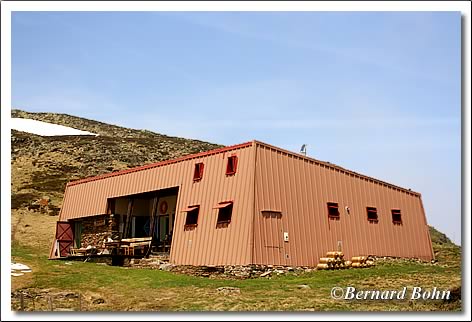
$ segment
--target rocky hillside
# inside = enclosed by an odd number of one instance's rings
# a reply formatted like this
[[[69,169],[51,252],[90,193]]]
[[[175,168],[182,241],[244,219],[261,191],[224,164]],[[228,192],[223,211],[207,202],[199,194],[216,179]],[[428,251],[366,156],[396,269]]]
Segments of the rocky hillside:
[[[461,255],[462,251],[461,247],[455,244],[443,233],[439,231],[430,225],[429,230],[433,248],[436,260],[442,263],[444,263],[451,267],[461,267]]]
[[[445,234],[441,232],[434,228],[435,227],[430,226],[430,234],[432,242],[437,244],[440,245],[450,246],[455,245]]]
[[[169,159],[221,147],[220,145],[200,141],[168,136],[144,130],[134,130],[65,114],[47,113],[32,113],[19,110],[12,110],[11,117],[27,118],[66,126],[98,134],[100,136],[60,136],[46,137],[13,130],[11,138],[12,190],[12,209],[18,209],[24,207],[32,209],[40,208],[40,200],[44,199],[49,201],[48,208],[51,215],[57,214],[62,201],[62,197],[65,185],[69,181]]]

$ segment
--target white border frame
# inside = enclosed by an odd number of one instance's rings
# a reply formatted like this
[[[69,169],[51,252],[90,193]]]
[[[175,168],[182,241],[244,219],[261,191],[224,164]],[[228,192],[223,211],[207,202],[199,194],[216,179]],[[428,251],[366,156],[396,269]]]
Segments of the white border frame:
[[[124,2],[92,1],[83,2],[49,1],[27,1],[23,2],[1,2],[1,107],[1,171],[2,247],[1,266],[2,276],[1,301],[1,320],[61,320],[66,316],[58,313],[48,314],[16,314],[10,310],[11,285],[10,274],[11,242],[10,238],[11,214],[11,160],[10,156],[11,146],[11,127],[9,123],[11,111],[11,11],[18,11],[460,11],[464,17],[463,22],[463,85],[462,146],[463,150],[462,163],[462,238],[463,260],[462,266],[463,314],[451,313],[438,314],[430,313],[410,313],[402,314],[402,318],[408,318],[418,320],[441,320],[447,317],[448,320],[471,320],[470,301],[471,297],[470,288],[470,209],[470,118],[470,39],[471,35],[470,12],[470,4],[466,1],[435,1],[431,2],[417,1],[406,2],[382,1],[377,2],[363,1],[323,1],[317,2],[295,1],[211,2],[207,1],[157,2],[129,1]],[[326,313],[304,314],[299,313],[233,314],[190,314],[179,313],[171,314],[155,313],[128,315],[121,312],[95,314],[102,320],[111,320],[118,321],[130,319],[151,320],[166,318],[174,319],[215,320],[223,319],[228,320],[310,320],[317,317],[327,317]],[[381,318],[385,320],[395,320],[399,318],[398,314],[377,313],[371,314],[353,314],[353,311],[343,313],[329,313],[329,320],[375,320]],[[83,314],[67,314],[67,320],[84,320]]]

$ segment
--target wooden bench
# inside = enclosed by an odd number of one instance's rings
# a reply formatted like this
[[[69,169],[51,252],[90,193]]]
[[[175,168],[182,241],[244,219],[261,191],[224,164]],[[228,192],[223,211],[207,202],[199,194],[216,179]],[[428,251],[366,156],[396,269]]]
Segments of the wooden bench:
[[[70,251],[70,255],[73,256],[83,256],[87,255],[88,249],[84,248],[72,248],[71,246]]]

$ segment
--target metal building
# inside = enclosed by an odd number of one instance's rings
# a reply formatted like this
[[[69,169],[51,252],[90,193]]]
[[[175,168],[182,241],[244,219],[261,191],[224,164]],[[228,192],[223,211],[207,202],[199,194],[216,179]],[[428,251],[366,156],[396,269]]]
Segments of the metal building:
[[[170,263],[188,265],[240,265],[255,264],[301,266],[316,266],[327,251],[342,250],[346,257],[365,255],[408,257],[430,260],[434,258],[429,232],[420,194],[346,169],[257,141],[245,143],[191,155],[176,159],[67,183],[55,238],[49,258],[67,256],[70,247],[80,242],[81,222],[91,218],[116,218],[116,229],[122,237],[137,237],[151,235],[162,251],[170,251]]]

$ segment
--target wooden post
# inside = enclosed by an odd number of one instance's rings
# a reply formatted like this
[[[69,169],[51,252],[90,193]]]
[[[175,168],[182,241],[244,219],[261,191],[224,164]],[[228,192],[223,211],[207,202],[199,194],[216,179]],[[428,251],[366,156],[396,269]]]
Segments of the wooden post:
[[[22,293],[20,293],[20,310],[23,311],[24,311],[24,294]]]
[[[151,253],[152,241],[154,237],[155,226],[156,218],[157,218],[158,204],[159,197],[157,196],[153,198],[153,200],[152,207],[150,215],[150,232],[151,242],[148,249],[146,253],[146,258]]]
[[[33,295],[32,297],[33,311],[35,311],[35,299]]]
[[[158,198],[157,196],[153,198],[153,200],[152,207],[150,215],[150,237],[152,237],[154,236],[155,224],[155,218],[157,210],[158,202]]]
[[[78,302],[79,300],[79,311],[82,311],[82,300],[81,293],[79,293]]]
[[[131,217],[133,209],[134,199],[132,198],[130,198],[128,202],[127,216],[124,229],[123,238],[128,238],[131,233],[129,232],[131,225]]]
[[[48,300],[49,310],[52,311],[53,311],[53,300],[51,295],[49,295]]]

